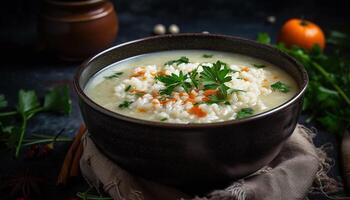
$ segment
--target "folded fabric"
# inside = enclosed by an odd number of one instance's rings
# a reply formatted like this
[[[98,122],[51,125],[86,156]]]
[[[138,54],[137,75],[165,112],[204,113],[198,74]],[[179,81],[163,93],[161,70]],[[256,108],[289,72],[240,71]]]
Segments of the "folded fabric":
[[[232,184],[224,188],[220,188],[209,193],[204,197],[192,197],[174,188],[166,186],[129,174],[126,170],[121,168],[106,157],[98,150],[93,142],[89,137],[88,132],[83,138],[84,151],[80,163],[80,167],[83,175],[87,182],[99,190],[103,189],[106,192],[114,199],[119,200],[165,200],[185,199],[208,200],[287,200],[304,199],[308,193],[315,179],[316,180],[326,182],[325,185],[336,185],[335,181],[326,175],[327,169],[327,158],[325,153],[321,150],[316,148],[312,142],[312,132],[300,125],[298,125],[291,136],[287,141],[279,155],[267,166],[253,174],[239,180],[232,181]]]

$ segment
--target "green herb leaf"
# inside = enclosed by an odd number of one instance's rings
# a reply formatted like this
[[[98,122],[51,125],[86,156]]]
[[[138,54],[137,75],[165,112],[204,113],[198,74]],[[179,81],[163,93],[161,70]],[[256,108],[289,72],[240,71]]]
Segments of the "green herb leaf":
[[[204,89],[218,89],[218,93],[217,93],[216,97],[209,97],[212,99],[208,102],[223,102],[226,100],[227,96],[227,90],[231,88],[225,85],[225,82],[228,82],[232,80],[232,77],[227,75],[230,73],[230,69],[229,69],[227,64],[220,61],[217,61],[215,64],[214,62],[212,67],[204,66],[202,66],[203,70],[200,74],[200,77],[204,87]]]
[[[322,125],[327,128],[327,129],[333,133],[340,133],[341,130],[344,123],[341,119],[333,115],[329,114],[325,115],[327,116],[320,117],[316,120]]]
[[[271,39],[268,33],[264,32],[260,32],[262,33],[258,33],[257,37],[257,41],[263,44],[269,44],[271,43]]]
[[[173,73],[170,75],[163,76],[159,76],[155,77],[155,79],[165,84],[166,88],[162,90],[160,90],[160,94],[162,94],[171,95],[171,94],[176,87],[180,86],[188,93],[191,87],[191,83],[190,83],[186,81],[189,77],[187,73],[185,76],[181,70],[179,74],[180,75],[177,75]]]
[[[169,119],[167,118],[164,118],[160,119],[160,121],[167,121]]]
[[[263,64],[252,64],[254,67],[259,68],[265,68],[267,66]]]
[[[216,95],[210,95],[209,98],[210,99],[206,102],[204,103],[211,104],[217,103],[215,104],[223,103],[227,102],[226,99],[219,97]]]
[[[3,108],[7,107],[7,103],[8,104],[4,96],[5,95],[0,94],[0,109]]]
[[[45,96],[44,103],[43,107],[45,111],[61,113],[65,114],[69,114],[71,111],[71,102],[69,94],[69,89],[67,85],[63,86],[56,87],[49,91]]]
[[[213,54],[203,54],[202,57],[207,58],[212,58],[213,56]]]
[[[172,60],[165,63],[164,65],[170,65],[174,64],[178,65],[184,63],[186,64],[189,63],[189,59],[187,57],[184,56],[180,57],[180,58],[176,60]]]
[[[108,76],[104,76],[105,79],[111,79],[118,78],[124,73],[122,72],[116,72]]]
[[[25,119],[30,118],[30,115],[31,117],[33,111],[34,111],[41,106],[39,102],[36,94],[35,91],[31,90],[30,91],[20,90],[18,96],[18,107],[17,109],[20,114],[24,116]]]
[[[255,111],[251,108],[245,108],[241,109],[237,114],[237,117],[235,118],[240,119],[245,118],[251,116],[254,112]]]
[[[199,87],[199,81],[197,77],[198,77],[198,74],[197,69],[195,69],[189,73],[189,76],[192,83],[195,87],[196,88],[198,89]]]
[[[273,90],[277,90],[281,92],[285,93],[289,92],[290,89],[289,86],[288,86],[285,84],[279,81],[271,85],[271,87]]]
[[[133,102],[134,101],[124,101],[123,103],[119,104],[119,106],[118,107],[122,109],[124,108],[128,108]]]
[[[125,89],[124,91],[127,92],[131,89],[131,85],[128,85]]]

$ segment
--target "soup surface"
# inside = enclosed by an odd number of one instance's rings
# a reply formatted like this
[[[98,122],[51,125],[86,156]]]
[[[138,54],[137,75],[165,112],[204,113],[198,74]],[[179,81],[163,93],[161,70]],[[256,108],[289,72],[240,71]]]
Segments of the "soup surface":
[[[147,120],[176,123],[206,123],[245,118],[268,110],[280,105],[293,97],[298,88],[295,81],[284,71],[269,63],[254,58],[232,53],[214,51],[194,50],[174,50],[145,54],[117,62],[103,69],[91,78],[85,88],[85,93],[98,104],[114,112],[131,117]]]

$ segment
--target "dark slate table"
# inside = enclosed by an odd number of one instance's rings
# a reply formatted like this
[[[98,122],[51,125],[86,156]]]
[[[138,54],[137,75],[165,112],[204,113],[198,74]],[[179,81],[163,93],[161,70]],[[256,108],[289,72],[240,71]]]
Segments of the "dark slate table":
[[[235,1],[231,3],[223,0],[215,1],[204,1],[208,3],[203,6],[203,1],[194,1],[190,4],[185,1],[163,3],[159,0],[149,2],[139,1],[133,1],[129,5],[126,0],[115,3],[118,9],[120,25],[120,31],[115,43],[116,44],[151,35],[154,24],[161,23],[168,25],[174,23],[178,24],[182,32],[198,32],[207,31],[214,33],[233,35],[254,39],[257,32],[269,32],[274,38],[282,22],[291,17],[298,17],[303,15],[317,22],[326,29],[345,28],[348,20],[347,16],[339,16],[335,15],[325,16],[323,12],[329,4],[325,5],[316,11],[309,13],[307,9],[312,9],[315,1],[309,1],[302,7],[294,7],[289,10],[287,5],[281,9],[272,4],[280,1],[274,1],[265,4],[257,1],[253,3],[241,3],[245,1]],[[10,103],[17,101],[17,90],[22,89],[35,89],[41,97],[47,89],[53,86],[61,84],[71,84],[73,75],[79,63],[71,63],[58,60],[52,55],[44,51],[39,51],[36,47],[37,35],[35,30],[37,10],[33,5],[29,13],[26,6],[30,3],[23,1],[13,1],[21,7],[24,14],[17,10],[17,14],[21,17],[5,23],[0,32],[0,51],[1,55],[0,74],[0,93],[5,94]],[[42,187],[42,199],[68,199],[78,191],[83,191],[88,187],[81,178],[76,179],[67,187],[56,187],[55,180],[69,144],[59,144],[49,157],[42,159],[26,160],[22,158],[16,160],[7,152],[0,152],[0,177],[11,175],[29,169],[31,173],[46,177],[46,183]],[[72,90],[73,110],[69,117],[50,114],[42,114],[31,120],[29,124],[28,133],[37,132],[53,134],[65,127],[64,135],[72,136],[82,121],[77,103],[75,94]],[[318,126],[318,132],[315,141],[316,147],[326,143],[331,143],[333,147],[329,152],[330,157],[334,159],[335,163],[330,172],[331,176],[337,178],[341,176],[339,165],[339,141],[335,136],[325,132]],[[274,24],[266,23],[266,17],[274,14],[278,21]],[[323,195],[311,195],[309,199],[328,199]],[[0,191],[0,199],[6,199],[9,193],[5,191]],[[29,22],[22,19],[29,15]],[[158,9],[154,12],[150,12],[153,8]],[[37,1],[33,4],[37,6]],[[19,23],[20,27],[15,26]],[[333,14],[337,12],[333,10]]]

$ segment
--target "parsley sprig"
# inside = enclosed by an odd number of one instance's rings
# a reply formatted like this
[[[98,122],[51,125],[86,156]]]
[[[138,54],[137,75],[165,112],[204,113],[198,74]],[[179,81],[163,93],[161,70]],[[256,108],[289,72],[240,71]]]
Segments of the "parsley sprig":
[[[28,124],[30,120],[35,116],[40,113],[47,112],[52,112],[64,114],[68,115],[71,111],[71,100],[69,94],[69,90],[68,86],[60,86],[52,89],[46,94],[43,101],[40,101],[35,91],[33,90],[20,90],[18,93],[18,100],[16,110],[4,112],[0,112],[0,137],[5,137],[7,146],[15,149],[15,156],[18,157],[24,142]],[[7,107],[7,103],[3,95],[0,95],[0,109],[3,109]]]
[[[215,62],[217,63],[213,63],[213,67],[203,66],[203,70],[200,74],[200,78],[204,87],[204,89],[217,89],[218,91],[216,95],[212,95],[210,96],[211,102],[215,102],[213,103],[225,101],[227,97],[228,91],[230,89],[229,87],[225,85],[225,83],[231,81],[232,77],[228,75],[230,72],[229,67],[228,69],[227,64],[220,61]]]
[[[156,79],[157,80],[165,84],[166,88],[161,90],[160,89],[160,94],[164,95],[171,95],[171,94],[175,88],[179,86],[183,88],[188,93],[191,87],[191,83],[186,80],[190,77],[189,76],[188,74],[184,74],[181,70],[179,74],[180,75],[177,75],[173,73],[171,75],[163,76],[157,76]]]
[[[104,76],[105,79],[111,79],[118,78],[124,73],[122,72],[116,72],[112,74],[107,76]]]
[[[240,119],[245,118],[250,116],[253,115],[254,111],[253,109],[248,107],[249,108],[243,108],[239,111],[237,113],[237,117],[235,118]]]
[[[134,102],[132,101],[126,101],[125,99],[125,101],[118,105],[118,106],[120,109],[129,108],[129,106]]]
[[[228,74],[232,72],[226,63],[219,60],[211,66],[202,65],[203,71],[200,73],[198,73],[198,68],[185,75],[181,70],[179,75],[174,74],[163,76],[156,76],[155,79],[165,84],[166,88],[161,90],[159,94],[165,95],[169,95],[173,92],[176,87],[181,87],[188,93],[191,89],[195,88],[199,89],[201,87],[206,90],[211,89],[219,90],[215,95],[208,96],[210,100],[206,103],[217,103],[226,102],[228,94],[229,87],[224,83],[231,81],[232,77]]]
[[[271,87],[274,91],[275,90],[279,91],[283,93],[288,93],[290,91],[290,87],[284,83],[280,81],[277,82],[272,84]]]

